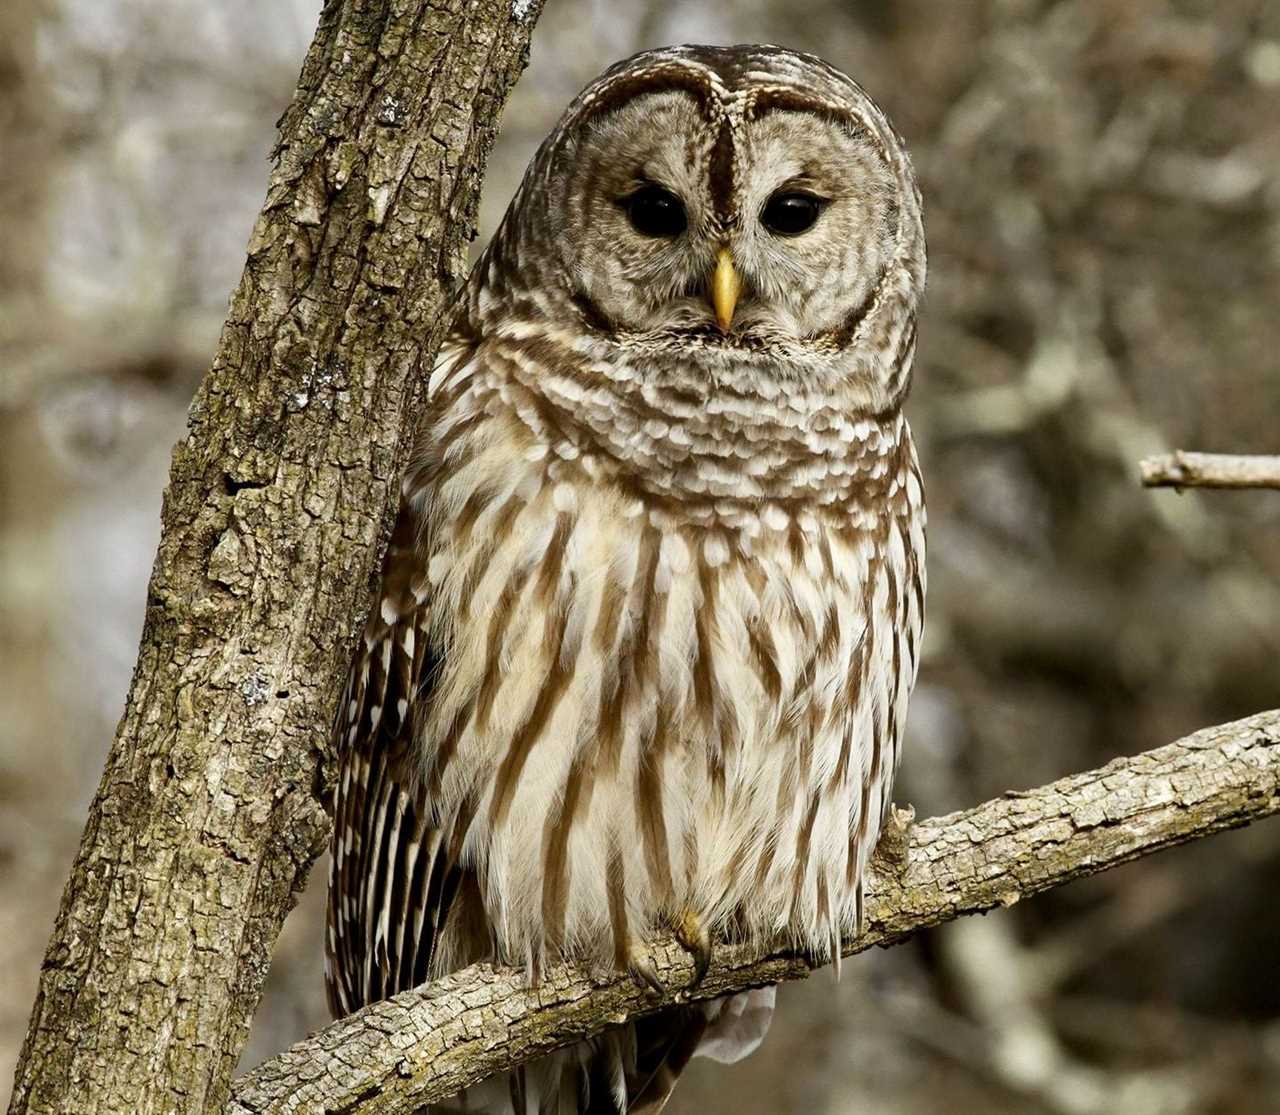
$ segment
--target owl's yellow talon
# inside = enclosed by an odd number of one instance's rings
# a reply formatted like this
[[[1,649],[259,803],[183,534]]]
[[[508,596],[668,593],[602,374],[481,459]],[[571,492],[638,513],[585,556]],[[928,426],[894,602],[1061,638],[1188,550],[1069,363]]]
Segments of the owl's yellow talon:
[[[633,979],[641,988],[648,987],[659,994],[665,993],[666,987],[658,975],[653,959],[651,950],[643,943],[635,941],[626,946],[627,970]]]
[[[712,957],[712,943],[710,935],[699,916],[692,911],[686,910],[678,920],[675,928],[677,939],[685,950],[690,953],[694,961],[695,968],[690,987],[697,987],[706,976]]]
[[[886,811],[876,846],[873,850],[873,858],[881,869],[894,878],[902,879],[906,873],[911,830],[915,820],[915,807],[910,805],[903,809],[892,804]]]

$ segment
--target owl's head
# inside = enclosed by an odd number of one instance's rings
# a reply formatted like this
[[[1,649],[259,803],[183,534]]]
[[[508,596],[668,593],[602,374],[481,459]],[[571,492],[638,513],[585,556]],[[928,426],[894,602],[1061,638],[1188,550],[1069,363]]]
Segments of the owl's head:
[[[527,280],[523,287],[543,310],[575,313],[586,329],[621,345],[697,351],[701,357],[772,360],[782,375],[799,367],[820,375],[861,376],[867,405],[891,406],[905,392],[916,302],[924,280],[924,243],[918,190],[901,138],[859,85],[816,58],[773,47],[684,47],[645,52],[613,67],[579,95],[537,155],[494,247]]]

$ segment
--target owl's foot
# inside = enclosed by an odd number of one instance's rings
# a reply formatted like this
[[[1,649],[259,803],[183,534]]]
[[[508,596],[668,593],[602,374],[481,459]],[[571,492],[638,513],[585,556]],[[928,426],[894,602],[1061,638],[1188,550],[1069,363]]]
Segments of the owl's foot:
[[[626,969],[632,978],[642,989],[646,986],[659,994],[665,993],[666,987],[658,975],[651,948],[646,944],[638,940],[631,940],[626,947]]]
[[[906,873],[910,833],[915,819],[915,808],[909,805],[903,810],[892,804],[886,812],[877,843],[873,851],[873,858],[889,876],[901,880]]]
[[[710,934],[698,914],[687,909],[677,921],[675,928],[676,937],[681,945],[693,958],[695,968],[690,987],[696,987],[700,985],[708,970],[712,956],[712,942]]]

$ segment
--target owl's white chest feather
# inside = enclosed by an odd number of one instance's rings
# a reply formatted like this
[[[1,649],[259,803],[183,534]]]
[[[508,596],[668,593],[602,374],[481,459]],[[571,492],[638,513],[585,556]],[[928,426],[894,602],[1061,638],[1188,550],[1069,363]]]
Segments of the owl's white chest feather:
[[[439,449],[422,505],[424,578],[414,592],[427,598],[445,664],[419,732],[422,766],[442,825],[461,842],[464,864],[475,867],[498,947],[506,959],[537,961],[549,948],[619,956],[661,924],[693,912],[712,930],[746,936],[784,934],[820,956],[859,916],[861,870],[874,844],[893,775],[907,696],[914,681],[923,603],[923,514],[919,483],[904,421],[893,419],[868,479],[876,507],[812,510],[792,500],[748,515],[740,503],[701,520],[626,483],[577,445],[542,436],[546,416],[519,414],[522,395],[473,382],[440,417],[428,440]]]

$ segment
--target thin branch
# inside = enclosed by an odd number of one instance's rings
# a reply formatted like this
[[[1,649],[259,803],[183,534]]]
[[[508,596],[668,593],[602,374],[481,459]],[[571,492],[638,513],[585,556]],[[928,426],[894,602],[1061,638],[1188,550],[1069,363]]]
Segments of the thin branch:
[[[1211,454],[1178,450],[1172,453],[1145,458],[1140,463],[1141,480],[1145,487],[1246,489],[1255,488],[1280,489],[1280,456]]]
[[[921,930],[967,914],[983,912],[1157,851],[1280,812],[1280,709],[1195,733],[1175,743],[1025,792],[1011,793],[969,810],[902,827],[890,824],[869,878],[866,931],[843,944],[844,955],[898,943]],[[535,990],[514,970],[479,964],[335,1022],[235,1082],[232,1109],[236,1115],[289,1112],[401,1113],[452,1094],[469,1084],[638,1015],[693,998],[708,998],[809,975],[810,964],[786,949],[767,951],[743,945],[720,946],[704,982],[690,993],[691,961],[670,938],[655,945],[655,965],[669,991],[661,995],[639,988],[628,978],[555,965]],[[898,854],[882,854],[896,842]]]

